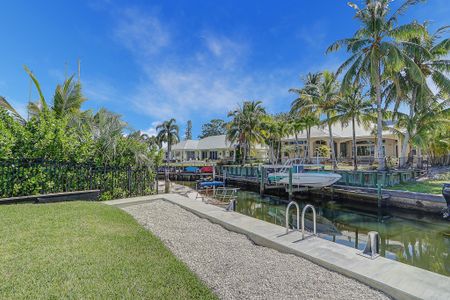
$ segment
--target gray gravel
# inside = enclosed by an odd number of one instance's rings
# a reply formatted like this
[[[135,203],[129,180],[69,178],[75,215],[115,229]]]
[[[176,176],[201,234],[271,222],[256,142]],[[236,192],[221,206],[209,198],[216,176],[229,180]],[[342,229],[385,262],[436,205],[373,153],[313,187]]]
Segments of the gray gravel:
[[[134,206],[126,207],[125,210],[135,217],[142,225],[157,235],[172,252],[185,263],[222,299],[382,299],[389,299],[386,295],[359,282],[323,268],[305,259],[292,255],[281,253],[272,249],[255,245],[243,235],[231,232],[218,225],[214,224],[172,204],[159,200],[154,202]]]

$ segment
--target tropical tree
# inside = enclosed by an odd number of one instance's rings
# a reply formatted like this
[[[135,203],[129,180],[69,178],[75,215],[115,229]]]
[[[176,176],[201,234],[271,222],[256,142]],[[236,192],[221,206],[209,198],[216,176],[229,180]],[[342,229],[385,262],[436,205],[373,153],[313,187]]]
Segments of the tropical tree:
[[[202,125],[202,130],[200,135],[199,136],[200,139],[210,136],[221,135],[225,135],[227,131],[226,128],[226,124],[224,120],[220,119],[213,119],[207,123]]]
[[[34,74],[25,66],[25,70],[29,75],[37,90],[39,95],[39,100],[35,102],[29,102],[28,107],[28,111],[31,116],[38,116],[43,111],[52,109],[57,117],[62,117],[68,115],[74,117],[81,112],[81,106],[86,100],[82,93],[81,82],[74,82],[74,75],[71,76],[65,79],[63,83],[57,85],[53,98],[53,103],[50,108],[42,92],[40,84]]]
[[[400,72],[405,67],[409,69],[411,75],[411,79],[420,84],[424,83],[424,78],[418,66],[401,48],[406,44],[402,40],[418,36],[423,33],[424,29],[420,24],[413,23],[397,26],[398,18],[411,6],[421,1],[419,0],[407,0],[390,16],[390,0],[366,0],[365,7],[360,9],[356,4],[350,2],[349,5],[356,10],[355,18],[360,21],[361,26],[352,37],[337,41],[328,48],[327,52],[335,51],[345,46],[352,55],[339,67],[338,73],[347,70],[343,78],[342,86],[344,90],[349,86],[367,78],[376,101],[377,117],[377,148],[379,169],[385,169],[385,164],[383,154],[383,141],[382,136],[383,110],[382,87],[383,81],[387,80],[389,75]],[[408,48],[420,51],[421,47],[413,43],[408,43]]]
[[[172,146],[180,140],[179,135],[179,128],[174,118],[171,118],[171,119],[160,124],[156,127],[157,132],[157,139],[159,142],[161,146],[163,142],[164,143],[167,143],[167,151],[168,155],[167,157],[168,161],[170,161],[172,157],[171,151],[172,147]]]
[[[292,108],[298,110],[302,110],[307,113],[313,115],[318,119],[324,114],[326,117],[323,123],[327,125],[329,134],[329,146],[334,169],[336,166],[336,157],[333,138],[331,117],[334,115],[333,109],[336,103],[339,99],[339,86],[335,74],[325,70],[323,73],[318,73],[311,75],[314,80],[308,82],[303,89],[291,89],[291,91],[296,92],[300,96],[292,102]]]
[[[425,30],[422,35],[411,37],[406,39],[403,45],[403,51],[413,60],[427,80],[419,83],[412,79],[414,75],[407,67],[397,74],[394,74],[392,82],[386,89],[386,107],[390,102],[395,102],[395,107],[394,111],[397,112],[401,102],[406,103],[409,107],[409,119],[413,120],[416,112],[428,106],[430,101],[434,96],[432,90],[428,85],[428,81],[434,85],[442,95],[450,95],[450,81],[446,75],[450,68],[450,60],[446,59],[450,49],[450,39],[441,39],[442,35],[448,31],[449,26],[445,26],[440,28],[432,34]],[[404,166],[407,161],[407,149],[410,142],[411,134],[414,136],[416,129],[411,127],[410,130],[406,130],[403,139],[400,158],[400,166]],[[410,47],[410,44],[421,46],[419,47]],[[426,29],[428,24],[424,22],[423,27]],[[410,155],[412,149],[410,147]]]
[[[300,158],[300,152],[299,141],[298,137],[299,133],[306,129],[306,126],[304,122],[301,118],[292,118],[290,125],[292,130],[293,135],[294,133],[295,143],[295,149],[296,157],[299,158]]]
[[[120,152],[118,152],[118,146],[120,141],[123,137],[123,133],[128,124],[122,120],[120,115],[102,108],[92,117],[90,126],[95,143],[96,155],[97,160],[103,164],[113,163],[116,159]]]
[[[262,101],[246,101],[235,110],[228,113],[228,117],[233,118],[227,127],[227,138],[232,143],[238,143],[240,149],[242,154],[242,163],[245,164],[246,159],[254,144],[258,142],[263,142],[263,135],[261,129],[261,124],[262,118],[265,114],[265,110],[262,106]]]
[[[157,132],[158,130],[157,137],[161,147],[163,142],[167,144],[167,152],[165,174],[165,191],[167,194],[170,190],[169,181],[168,164],[171,160],[172,156],[171,149],[172,149],[172,145],[176,143],[180,140],[179,135],[179,128],[174,118],[166,121],[156,127]]]
[[[192,122],[193,121],[189,120],[187,122],[185,134],[185,140],[191,140],[192,138]]]
[[[367,128],[371,125],[374,120],[373,111],[372,102],[364,97],[362,94],[362,87],[359,85],[354,85],[346,89],[343,95],[337,103],[334,109],[336,114],[331,118],[330,122],[340,122],[342,126],[347,126],[351,122],[352,130],[352,142],[353,166],[355,171],[358,169],[357,162],[356,131],[355,126],[363,126]]]
[[[412,117],[409,113],[405,113],[398,111],[394,113],[395,117],[395,125],[390,129],[403,138],[407,135],[409,136],[408,145],[410,149],[416,147],[420,158],[422,149],[429,149],[438,142],[439,144],[439,138],[436,137],[436,133],[442,132],[444,130],[449,128],[450,122],[450,115],[449,100],[440,101],[437,96],[433,98],[427,107],[418,107]]]
[[[297,94],[297,98],[292,102],[290,114],[291,114],[294,120],[298,120],[304,124],[306,131],[306,138],[307,144],[305,156],[309,161],[313,155],[309,150],[311,143],[311,128],[320,124],[319,119],[312,106],[308,105],[306,107],[305,103],[309,103],[311,96],[315,93],[317,84],[318,85],[321,77],[320,73],[308,73],[305,78],[302,79],[303,83],[303,88],[292,88],[288,91]]]

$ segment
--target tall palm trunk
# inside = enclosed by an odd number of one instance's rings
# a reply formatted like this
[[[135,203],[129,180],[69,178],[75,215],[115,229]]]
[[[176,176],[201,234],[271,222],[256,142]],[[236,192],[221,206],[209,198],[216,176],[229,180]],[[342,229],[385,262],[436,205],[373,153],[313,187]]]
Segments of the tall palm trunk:
[[[299,133],[295,132],[295,137],[296,147],[295,145],[296,149],[295,148],[296,152],[296,157],[299,158],[300,158],[300,148],[298,144],[298,134]]]
[[[355,122],[355,118],[353,116],[352,121],[352,139],[353,157],[353,161],[354,169],[356,172],[358,168],[357,165],[357,155],[356,138]]]
[[[310,161],[310,148],[309,150],[310,146],[311,132],[311,128],[309,125],[307,128],[307,145],[306,150],[305,157],[308,162]]]
[[[412,149],[410,149],[409,153],[407,153],[407,149],[409,144],[411,135],[410,136],[410,130],[412,130],[413,126],[408,126],[412,128],[406,128],[406,130],[402,144],[401,154],[400,161],[400,167],[404,167],[407,163],[410,156]],[[415,111],[415,108],[417,96],[417,86],[415,86],[413,90],[411,99],[409,115],[409,121],[411,122],[413,119]],[[414,136],[414,132],[411,132],[413,134]],[[409,124],[412,125],[414,124]]]
[[[166,160],[165,175],[165,193],[170,193],[170,189],[169,172],[169,163],[171,159],[171,146],[170,139],[168,139],[168,155]]]
[[[383,149],[382,126],[383,119],[382,106],[381,87],[380,76],[380,72],[379,61],[376,61],[375,89],[377,108],[377,142],[378,168],[380,170],[384,170],[385,168],[384,153]]]
[[[330,123],[328,122],[327,121],[328,126],[329,136],[329,146],[331,151],[331,155],[333,167],[333,168],[335,171],[337,167],[336,160],[336,156],[335,152],[333,136],[332,131],[332,127]],[[327,114],[327,118],[329,119],[330,118],[329,114]]]

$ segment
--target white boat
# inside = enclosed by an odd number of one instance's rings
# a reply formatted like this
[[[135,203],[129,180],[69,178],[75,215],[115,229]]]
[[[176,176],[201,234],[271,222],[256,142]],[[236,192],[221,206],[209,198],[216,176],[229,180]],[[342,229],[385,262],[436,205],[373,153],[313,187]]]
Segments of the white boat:
[[[293,169],[292,180],[292,185],[295,187],[320,188],[330,186],[332,185],[341,179],[341,175],[335,173],[329,172],[317,171],[305,171],[305,167],[324,167],[320,165],[302,164],[300,159],[292,159],[294,160],[289,160],[281,167],[279,171],[268,174],[268,178],[269,182],[274,183],[278,183],[282,184],[289,185],[289,169]]]
[[[292,173],[292,185],[297,186],[313,188],[320,188],[330,186],[332,185],[341,179],[341,175],[335,173],[331,173],[327,172],[326,173],[312,172],[306,172],[302,173]],[[279,183],[289,185],[289,176],[288,174],[278,181]]]

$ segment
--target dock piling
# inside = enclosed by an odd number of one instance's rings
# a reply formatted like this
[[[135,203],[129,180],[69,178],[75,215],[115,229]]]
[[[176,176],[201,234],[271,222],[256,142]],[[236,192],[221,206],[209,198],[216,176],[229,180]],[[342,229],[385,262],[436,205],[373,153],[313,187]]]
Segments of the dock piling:
[[[289,170],[289,185],[288,190],[289,196],[289,200],[292,200],[293,194],[293,188],[292,183],[293,171],[291,167]]]

